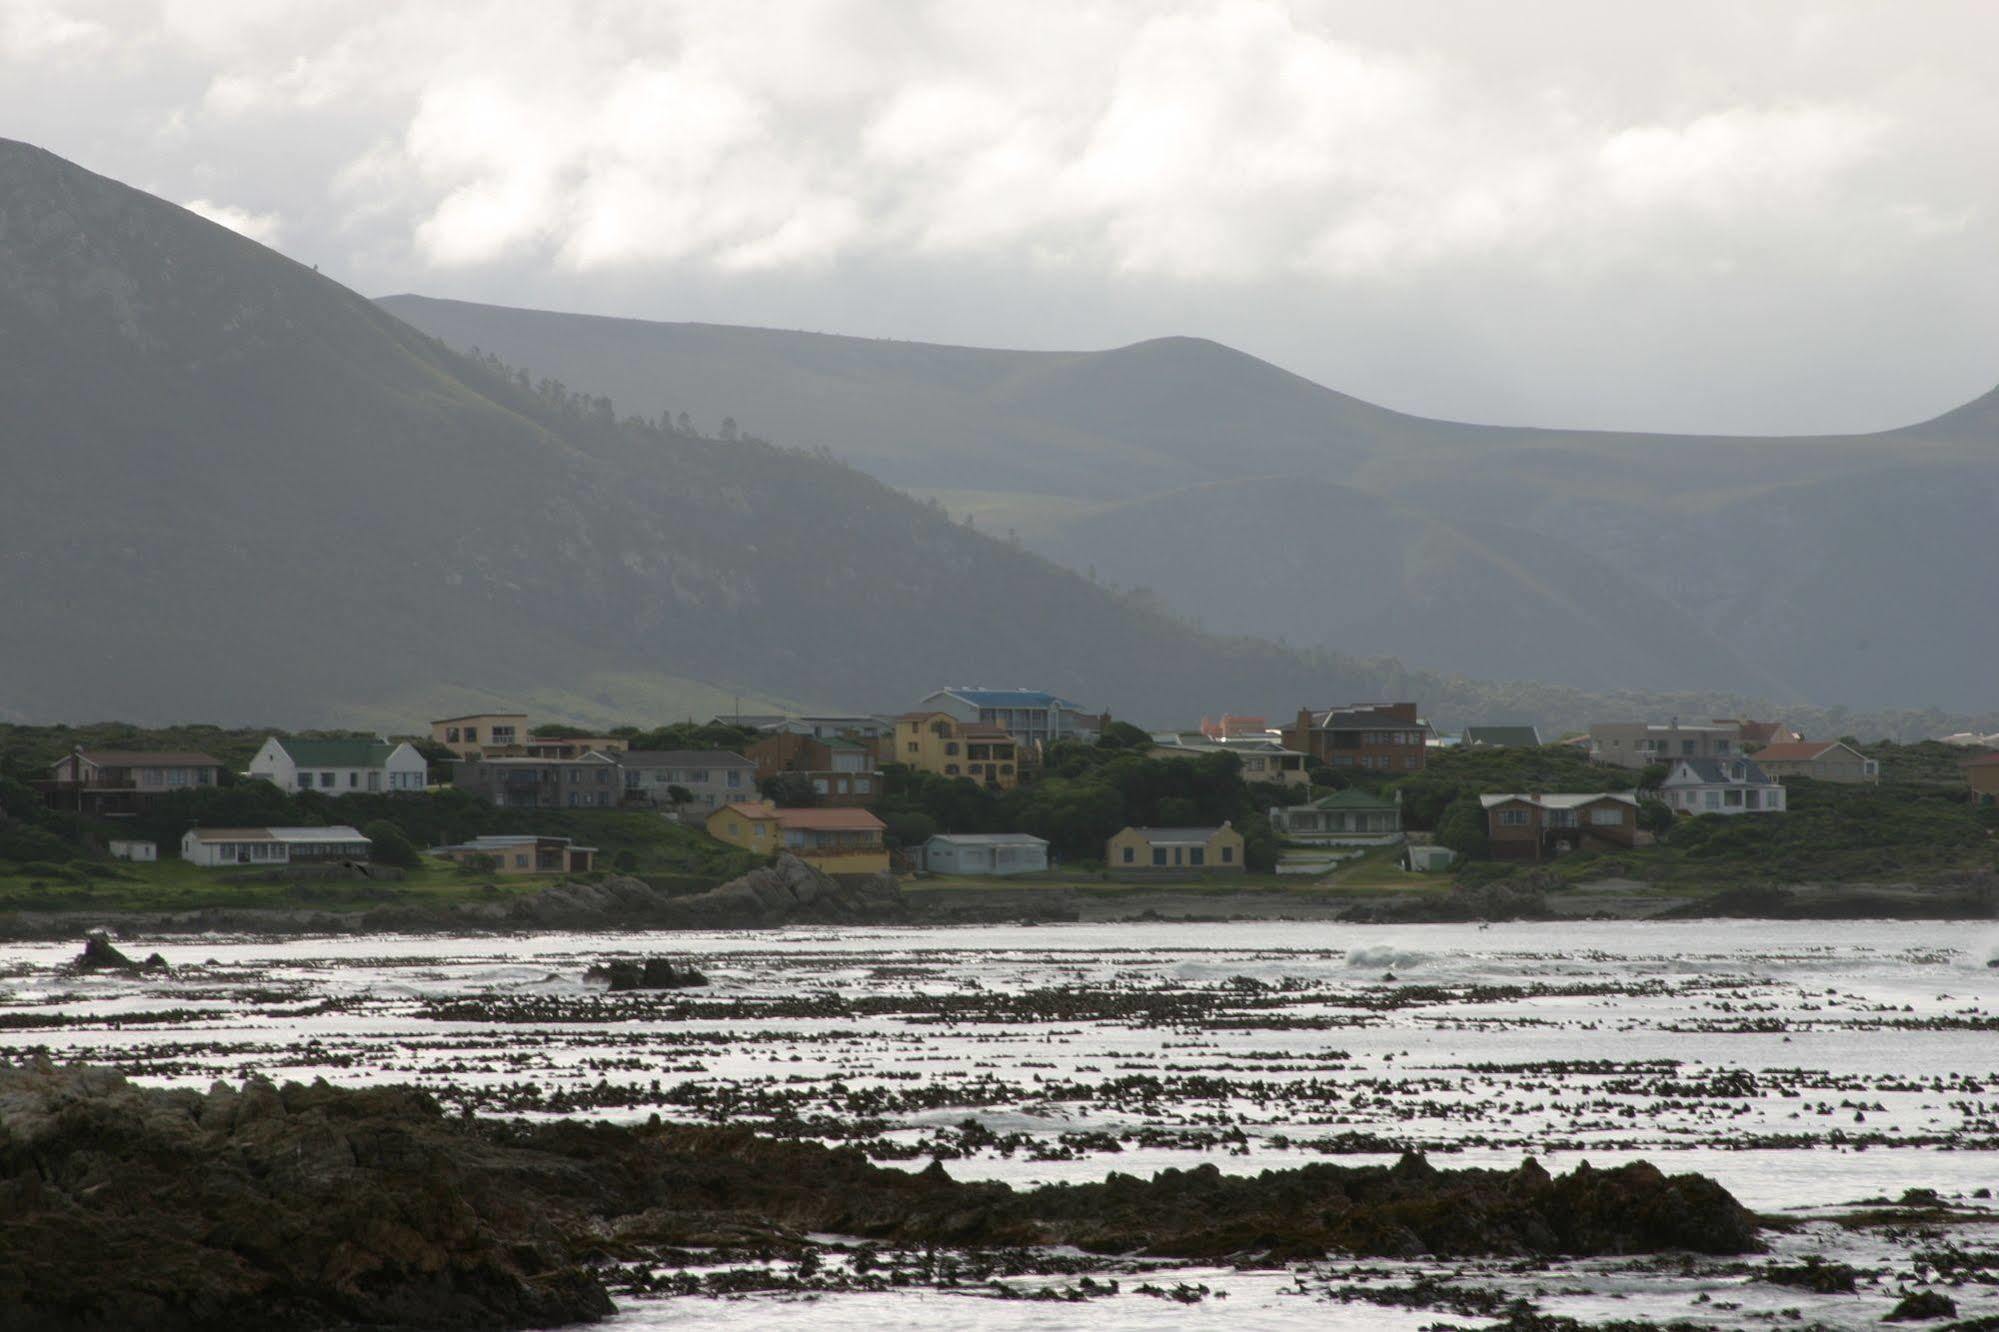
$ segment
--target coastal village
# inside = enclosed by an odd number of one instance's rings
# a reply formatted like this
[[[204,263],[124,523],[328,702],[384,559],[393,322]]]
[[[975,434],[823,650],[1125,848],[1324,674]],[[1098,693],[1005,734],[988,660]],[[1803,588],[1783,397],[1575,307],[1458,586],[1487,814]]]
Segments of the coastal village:
[[[1793,788],[1878,787],[1882,764],[1850,739],[1807,738],[1780,722],[1736,719],[1615,720],[1552,739],[1523,724],[1436,729],[1413,700],[1308,708],[1282,719],[1224,713],[1178,730],[1145,730],[1048,691],[955,686],[934,690],[901,713],[725,714],[648,733],[632,725],[595,733],[511,711],[443,717],[402,738],[269,734],[241,768],[203,751],[75,746],[26,784],[40,810],[81,821],[111,861],[300,874],[426,864],[501,881],[646,869],[629,851],[613,855],[590,834],[589,815],[642,815],[672,827],[683,841],[751,864],[787,854],[830,876],[893,874],[909,879],[1195,883],[1421,883],[1484,870],[1638,852],[1692,821],[1790,818]],[[292,821],[250,825],[200,820],[162,830],[157,815],[173,795],[227,788],[289,798]],[[365,820],[341,820],[342,806],[444,794],[495,813],[419,839],[404,820]],[[1999,747],[1953,736],[1960,801],[1976,810],[1999,800]],[[1476,785],[1431,790],[1429,773],[1492,755]],[[1121,804],[1153,818],[1107,818],[1103,779],[1142,790]],[[1509,770],[1532,777],[1508,790]]]

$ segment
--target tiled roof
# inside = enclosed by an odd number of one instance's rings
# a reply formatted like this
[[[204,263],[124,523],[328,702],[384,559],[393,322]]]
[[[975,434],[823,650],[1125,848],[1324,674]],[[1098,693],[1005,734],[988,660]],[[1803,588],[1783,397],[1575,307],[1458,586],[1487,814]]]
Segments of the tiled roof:
[[[616,760],[625,766],[642,767],[755,768],[756,763],[732,751],[701,751],[679,750],[662,751],[628,750],[619,754]]]
[[[868,810],[855,808],[815,808],[778,809],[777,818],[782,828],[821,831],[878,831],[885,828],[885,824]]]

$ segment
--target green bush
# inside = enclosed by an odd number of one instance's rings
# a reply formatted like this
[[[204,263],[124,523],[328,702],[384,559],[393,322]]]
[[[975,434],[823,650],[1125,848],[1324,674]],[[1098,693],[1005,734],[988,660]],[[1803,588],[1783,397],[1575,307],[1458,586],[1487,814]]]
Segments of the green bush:
[[[416,847],[399,826],[385,819],[377,819],[369,822],[359,830],[372,842],[371,857],[375,863],[402,868],[418,868],[422,861]]]

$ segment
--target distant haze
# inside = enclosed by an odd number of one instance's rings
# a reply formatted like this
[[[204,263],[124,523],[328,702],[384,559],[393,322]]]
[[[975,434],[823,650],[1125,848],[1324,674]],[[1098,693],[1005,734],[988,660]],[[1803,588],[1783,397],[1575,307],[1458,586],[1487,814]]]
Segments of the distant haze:
[[[485,0],[414,3],[0,0],[0,111],[7,132],[187,206],[371,294],[407,291],[512,305],[1033,349],[1110,347],[1174,333],[1214,338],[1350,394],[1427,417],[1629,430],[1834,433],[1912,423],[1980,395],[1999,378],[1999,10],[1987,4],[1256,4],[621,3],[564,6]]]

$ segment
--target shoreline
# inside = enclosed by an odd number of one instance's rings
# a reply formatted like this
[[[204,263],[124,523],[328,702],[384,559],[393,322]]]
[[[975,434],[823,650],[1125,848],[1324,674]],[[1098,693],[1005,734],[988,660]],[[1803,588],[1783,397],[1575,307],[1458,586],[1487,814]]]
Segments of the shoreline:
[[[661,894],[625,879],[598,884],[560,884],[527,898],[502,903],[388,904],[345,910],[323,908],[71,909],[0,914],[0,940],[72,940],[99,929],[121,938],[219,933],[274,937],[415,934],[622,933],[723,929],[753,931],[805,924],[887,924],[940,927],[1024,923],[1210,923],[1224,921],[1313,921],[1387,925],[1509,921],[1764,919],[1992,921],[1999,913],[1979,888],[1907,884],[1801,885],[1721,889],[1702,895],[1625,880],[1589,882],[1551,892],[1518,889],[1236,888],[1210,885],[935,885],[879,879],[839,881],[807,871],[771,869],[700,894]]]

